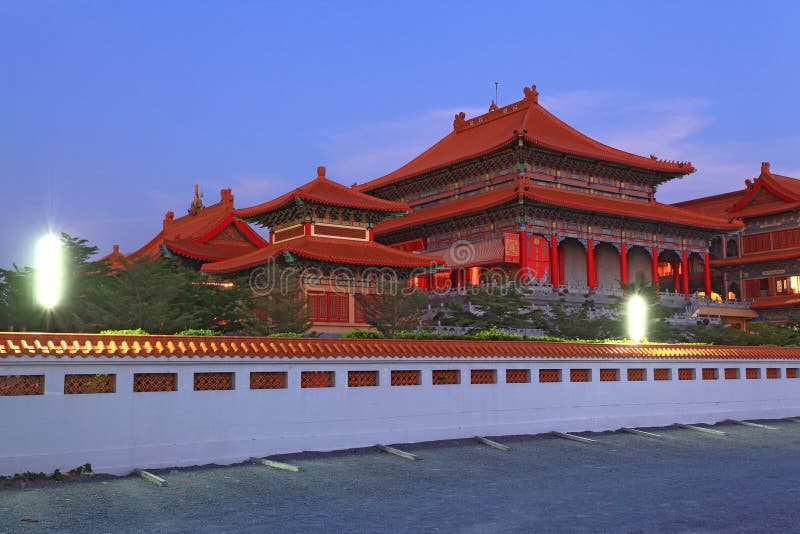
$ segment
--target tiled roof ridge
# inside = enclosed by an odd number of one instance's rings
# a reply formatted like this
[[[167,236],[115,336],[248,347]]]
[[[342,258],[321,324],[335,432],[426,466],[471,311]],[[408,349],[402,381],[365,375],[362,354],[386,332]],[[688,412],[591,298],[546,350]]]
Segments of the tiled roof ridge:
[[[523,341],[431,340],[244,337],[216,336],[74,334],[69,333],[0,333],[0,361],[28,356],[94,359],[117,357],[141,358],[167,356],[178,357],[277,358],[328,359],[357,357],[366,358],[437,358],[441,357],[475,359],[512,358],[575,359],[717,359],[726,360],[761,359],[770,360],[785,359],[800,360],[800,347],[754,347],[691,345],[559,342]]]

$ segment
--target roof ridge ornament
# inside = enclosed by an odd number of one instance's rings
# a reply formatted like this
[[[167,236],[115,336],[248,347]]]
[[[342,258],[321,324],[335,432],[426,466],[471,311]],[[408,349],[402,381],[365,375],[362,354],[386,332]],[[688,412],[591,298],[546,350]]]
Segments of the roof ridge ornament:
[[[318,166],[317,169],[317,178],[322,180],[326,180],[326,167],[324,166]]]
[[[499,109],[495,101],[493,100],[492,99],[488,112],[491,113],[496,111]]]
[[[762,162],[761,165],[761,175],[769,175],[771,174],[770,167],[770,162]]]
[[[534,83],[530,88],[525,86],[523,90],[524,94],[525,100],[530,101],[533,103],[538,104],[538,100],[539,92],[537,91],[537,87]]]
[[[199,191],[199,184],[195,184],[194,195],[193,200],[188,211],[189,215],[197,215],[197,213],[205,207],[202,201],[203,193]]]
[[[453,124],[454,130],[457,131],[463,130],[467,126],[466,119],[466,115],[463,111],[455,114]]]

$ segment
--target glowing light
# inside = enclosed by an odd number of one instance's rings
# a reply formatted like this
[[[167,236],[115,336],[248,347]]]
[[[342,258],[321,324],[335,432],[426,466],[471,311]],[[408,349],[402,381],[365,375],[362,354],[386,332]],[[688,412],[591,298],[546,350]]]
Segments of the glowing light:
[[[52,309],[57,305],[61,296],[62,284],[62,244],[60,239],[54,235],[48,234],[40,239],[37,246],[36,279],[37,302],[45,308]]]
[[[628,336],[634,343],[640,343],[646,336],[646,328],[647,312],[645,300],[639,295],[635,294],[630,297],[627,305],[628,325]]]

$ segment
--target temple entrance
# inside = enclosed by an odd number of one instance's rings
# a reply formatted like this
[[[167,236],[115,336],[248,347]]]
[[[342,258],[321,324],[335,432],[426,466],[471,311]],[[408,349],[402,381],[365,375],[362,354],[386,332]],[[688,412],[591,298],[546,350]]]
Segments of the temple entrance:
[[[636,245],[632,247],[628,250],[628,282],[641,286],[652,283],[652,263],[651,255],[644,247]]]
[[[679,293],[681,288],[680,286],[681,280],[680,276],[681,258],[675,250],[664,250],[659,253],[658,260],[658,276],[659,274],[658,287],[661,292],[670,292]]]
[[[562,276],[561,280],[563,285],[578,287],[588,287],[587,280],[587,266],[586,250],[583,244],[575,238],[565,238],[559,245],[559,257],[561,264]]]
[[[599,243],[595,248],[595,252],[597,267],[597,288],[603,290],[616,290],[620,288],[620,255],[616,247],[608,243]]]

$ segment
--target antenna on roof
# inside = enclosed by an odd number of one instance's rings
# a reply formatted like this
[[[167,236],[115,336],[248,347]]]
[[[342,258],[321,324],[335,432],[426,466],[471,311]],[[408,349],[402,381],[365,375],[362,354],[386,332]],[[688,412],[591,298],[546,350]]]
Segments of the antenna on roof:
[[[498,100],[498,92],[499,82],[497,81],[494,82],[495,88],[495,98],[494,100],[497,104]]]

